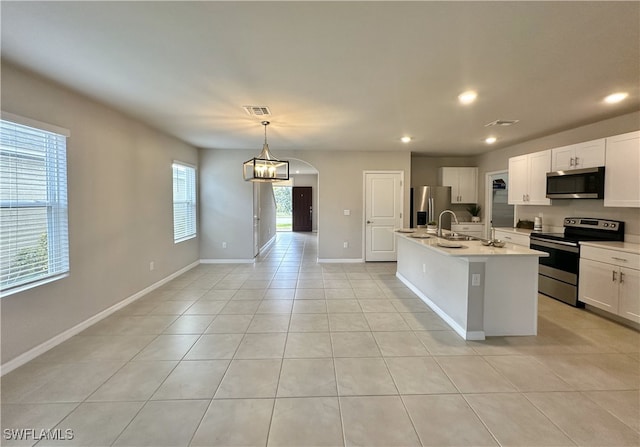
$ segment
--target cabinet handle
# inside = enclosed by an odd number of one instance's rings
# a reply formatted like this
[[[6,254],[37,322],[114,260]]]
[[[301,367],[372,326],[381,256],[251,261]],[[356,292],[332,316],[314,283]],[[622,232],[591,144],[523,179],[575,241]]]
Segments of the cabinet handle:
[[[511,240],[512,238],[509,236],[504,236],[504,240],[505,239]]]
[[[524,193],[522,197],[523,202],[526,201]]]
[[[614,257],[610,257],[614,260],[624,262],[628,262],[628,260],[624,258]]]
[[[574,165],[574,158],[572,158],[574,157],[570,158],[570,167],[573,167]]]
[[[616,275],[617,273],[614,269],[612,272],[612,281],[615,282],[616,282],[617,277]]]
[[[620,272],[620,279],[619,281],[621,285],[624,281],[624,273],[622,272]]]
[[[575,157],[574,166],[577,167],[579,163],[579,157],[575,156],[577,157]]]

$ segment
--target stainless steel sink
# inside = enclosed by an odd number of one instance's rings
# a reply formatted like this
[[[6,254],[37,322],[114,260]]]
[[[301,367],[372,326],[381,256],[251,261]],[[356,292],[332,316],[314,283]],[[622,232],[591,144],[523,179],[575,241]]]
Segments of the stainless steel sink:
[[[478,240],[478,238],[461,234],[455,233],[451,233],[449,234],[443,235],[443,238],[447,240],[454,241],[469,241]]]

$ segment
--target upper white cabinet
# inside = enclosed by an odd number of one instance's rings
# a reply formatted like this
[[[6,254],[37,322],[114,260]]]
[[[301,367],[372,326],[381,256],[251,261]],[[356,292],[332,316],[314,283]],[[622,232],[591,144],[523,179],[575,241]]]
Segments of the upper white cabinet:
[[[569,170],[603,166],[605,165],[605,138],[591,141],[551,149],[552,155],[551,171],[564,171]]]
[[[441,167],[439,170],[439,182],[441,186],[449,186],[452,188],[451,193],[451,201],[455,204],[477,203],[478,198],[477,183],[478,167]]]
[[[617,207],[640,207],[640,130],[624,134],[606,138],[605,173],[605,189],[604,206]]]
[[[546,175],[551,169],[551,150],[544,151],[513,157],[509,159],[508,204],[531,205],[550,205],[551,200],[546,197]]]

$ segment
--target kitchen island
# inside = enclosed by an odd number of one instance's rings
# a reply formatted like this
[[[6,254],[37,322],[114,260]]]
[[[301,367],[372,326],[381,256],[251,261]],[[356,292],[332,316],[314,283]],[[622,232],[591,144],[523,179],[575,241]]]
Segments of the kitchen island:
[[[486,336],[517,335],[537,335],[538,258],[549,254],[513,244],[507,244],[502,248],[483,245],[480,240],[452,242],[434,235],[428,236],[417,233],[396,233],[398,251],[396,276],[415,293],[462,337],[468,340],[484,340]]]

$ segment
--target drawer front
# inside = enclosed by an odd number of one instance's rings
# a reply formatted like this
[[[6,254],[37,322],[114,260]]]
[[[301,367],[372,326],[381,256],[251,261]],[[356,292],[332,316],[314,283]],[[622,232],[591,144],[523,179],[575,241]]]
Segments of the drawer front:
[[[515,244],[527,247],[529,247],[530,238],[526,235],[518,234],[496,230],[495,233],[495,238],[506,241],[506,242]]]
[[[581,258],[588,259],[633,269],[640,270],[640,255],[606,248],[587,246],[581,246]]]

